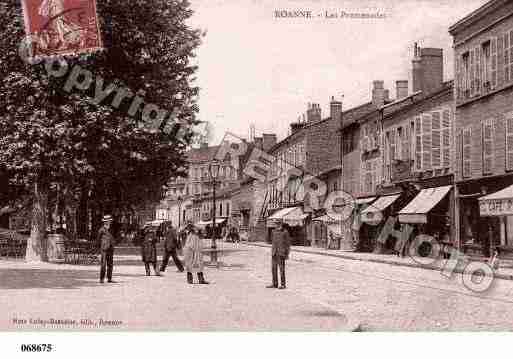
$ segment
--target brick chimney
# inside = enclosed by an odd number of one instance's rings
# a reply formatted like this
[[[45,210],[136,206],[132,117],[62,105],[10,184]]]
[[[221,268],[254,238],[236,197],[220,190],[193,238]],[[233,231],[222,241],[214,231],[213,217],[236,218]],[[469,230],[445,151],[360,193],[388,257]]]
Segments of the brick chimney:
[[[406,80],[397,80],[396,83],[396,100],[399,100],[404,98],[408,96],[408,81]]]
[[[263,142],[263,151],[267,151],[277,143],[277,135],[275,134],[264,134],[266,133],[262,134]]]
[[[333,119],[340,120],[341,115],[342,111],[342,102],[340,101],[336,101],[334,97],[334,96],[331,97],[330,106],[330,118]]]
[[[414,50],[414,57],[412,61],[413,92],[421,91],[425,94],[428,94],[438,90],[442,87],[443,79],[443,50],[439,48],[420,48],[417,43],[415,43]]]
[[[322,118],[321,109],[319,104],[313,103],[309,103],[307,109],[307,122],[311,122],[320,121]]]
[[[372,99],[372,103],[374,106],[379,107],[383,106],[385,101],[385,96],[384,81],[380,80],[375,80],[374,82],[373,80]]]

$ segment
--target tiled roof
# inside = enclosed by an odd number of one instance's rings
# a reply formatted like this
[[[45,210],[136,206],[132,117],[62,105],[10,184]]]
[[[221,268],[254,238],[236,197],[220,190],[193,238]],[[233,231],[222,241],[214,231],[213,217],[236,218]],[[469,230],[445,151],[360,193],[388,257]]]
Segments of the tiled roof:
[[[190,149],[192,150],[190,150],[186,153],[187,161],[191,163],[198,163],[207,162],[211,161],[214,157],[219,148],[219,146],[208,146],[210,147]]]

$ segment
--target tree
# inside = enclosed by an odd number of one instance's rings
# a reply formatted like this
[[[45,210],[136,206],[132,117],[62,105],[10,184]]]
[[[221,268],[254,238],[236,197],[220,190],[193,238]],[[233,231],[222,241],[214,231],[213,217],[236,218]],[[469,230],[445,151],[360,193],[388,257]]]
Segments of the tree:
[[[99,212],[131,207],[158,198],[169,178],[182,174],[180,170],[184,165],[184,153],[191,141],[193,134],[191,128],[196,122],[198,88],[192,85],[196,67],[190,64],[202,34],[185,23],[192,14],[188,1],[166,0],[143,1],[137,0],[107,0],[98,2],[98,13],[105,50],[101,52],[64,57],[68,70],[66,76],[51,76],[58,62],[30,65],[23,62],[18,55],[18,46],[24,34],[22,10],[19,1],[10,0],[0,3],[0,141],[0,160],[13,173],[12,182],[31,191],[33,201],[30,236],[27,248],[26,260],[46,260],[45,236],[49,195],[54,183],[71,203],[76,202],[79,208],[84,208],[83,200],[94,202]],[[101,77],[104,89],[109,83],[134,91],[144,90],[144,103],[153,103],[173,114],[180,123],[189,125],[182,132],[171,131],[163,124],[158,129],[140,125],[144,119],[142,106],[130,116],[130,101],[124,101],[118,106],[111,106],[117,92],[112,92],[101,101],[91,101],[95,94],[95,84],[86,89],[66,88],[66,82],[77,67],[91,72],[97,81]]]

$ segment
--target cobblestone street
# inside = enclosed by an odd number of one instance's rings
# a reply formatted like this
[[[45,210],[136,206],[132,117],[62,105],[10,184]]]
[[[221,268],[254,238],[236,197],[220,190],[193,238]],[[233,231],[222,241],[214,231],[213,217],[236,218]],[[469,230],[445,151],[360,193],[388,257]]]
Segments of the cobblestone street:
[[[53,264],[33,264],[11,261],[0,261],[0,301],[3,311],[0,328],[8,329],[138,330],[321,330],[338,331],[353,330],[358,324],[363,331],[389,330],[508,330],[513,322],[513,281],[496,280],[492,288],[484,294],[471,293],[462,284],[458,273],[450,280],[436,271],[341,259],[311,254],[293,252],[287,264],[288,290],[274,290],[264,288],[270,281],[270,261],[268,248],[222,243],[221,268],[207,268],[206,275],[211,284],[207,286],[185,284],[185,275],[171,266],[162,277],[146,277],[138,255],[118,255],[115,259],[115,284],[98,284],[98,267],[92,266]],[[44,325],[28,322],[38,320],[75,320],[75,324]]]

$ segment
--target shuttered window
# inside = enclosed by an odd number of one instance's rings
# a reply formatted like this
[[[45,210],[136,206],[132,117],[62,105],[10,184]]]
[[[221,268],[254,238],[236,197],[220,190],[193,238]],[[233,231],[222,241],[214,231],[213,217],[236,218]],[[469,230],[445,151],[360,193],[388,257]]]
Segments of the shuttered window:
[[[456,95],[457,99],[461,99],[463,95],[463,83],[461,67],[461,58],[458,56],[456,56],[455,61],[455,71],[456,77],[455,75],[456,83]]]
[[[402,145],[402,159],[406,161],[410,161],[410,130],[408,125],[403,128],[403,132],[402,136],[403,140]]]
[[[432,115],[431,126],[432,124],[432,133],[431,131],[432,139],[431,143],[432,151],[432,168],[437,169],[441,167],[441,119],[440,112],[434,112],[430,115]]]
[[[490,44],[491,69],[491,78],[490,85],[491,89],[495,89],[497,86],[497,39],[496,37],[491,39]]]
[[[421,118],[420,116],[415,118],[415,169],[418,171],[422,170],[422,131]]]
[[[504,38],[502,34],[497,37],[497,87],[501,87],[504,82],[503,70],[504,58]]]
[[[504,34],[504,71],[503,69],[504,77],[504,82],[506,83],[510,82],[510,49],[511,45],[509,33],[505,33],[507,34]]]
[[[432,136],[431,132],[432,128],[431,121],[432,116],[429,114],[423,114],[422,117],[422,170],[430,170],[432,166],[431,162],[432,154]]]
[[[508,113],[505,118],[506,124],[506,170],[508,171],[512,171],[513,169],[513,113]]]
[[[481,88],[482,68],[482,54],[481,47],[479,46],[474,49],[475,59],[475,94],[478,95],[481,93]]]
[[[396,147],[395,134],[395,130],[393,130],[389,132],[389,142],[390,146],[389,151],[389,156],[391,165],[396,158],[395,153],[396,155]]]
[[[445,168],[449,168],[451,165],[451,110],[444,110],[442,116],[442,166]]]
[[[463,178],[467,178],[471,177],[471,147],[472,131],[470,127],[463,130],[463,140],[462,151],[463,155],[462,162],[462,168]]]
[[[482,135],[483,157],[482,156],[483,164],[483,174],[491,174],[493,166],[493,119],[489,119],[483,121]]]
[[[474,53],[475,55],[474,49],[471,49],[470,52],[470,95],[471,97],[474,96],[475,92],[475,58]]]

